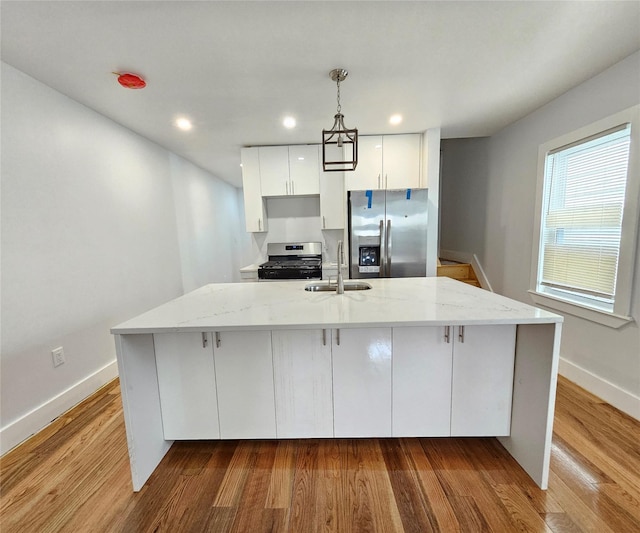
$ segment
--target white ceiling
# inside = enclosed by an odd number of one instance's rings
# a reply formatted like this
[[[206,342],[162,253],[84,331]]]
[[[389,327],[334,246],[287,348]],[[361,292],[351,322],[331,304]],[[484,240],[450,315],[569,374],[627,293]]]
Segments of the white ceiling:
[[[331,127],[336,107],[336,86],[327,75],[333,67],[347,68],[350,74],[341,87],[345,124],[364,134],[414,132],[440,126],[443,138],[488,136],[640,49],[640,1],[509,2],[383,1],[250,2],[244,1],[1,1],[2,59],[33,77],[204,168],[236,186],[241,186],[240,147],[248,145],[320,143],[322,129]],[[126,90],[117,83],[113,71],[140,73],[149,84],[142,90]],[[194,129],[187,133],[176,130],[171,123],[180,114],[193,119]],[[286,131],[280,123],[286,114],[296,116],[298,127]],[[404,121],[398,126],[389,126],[388,119],[392,113],[403,113]]]

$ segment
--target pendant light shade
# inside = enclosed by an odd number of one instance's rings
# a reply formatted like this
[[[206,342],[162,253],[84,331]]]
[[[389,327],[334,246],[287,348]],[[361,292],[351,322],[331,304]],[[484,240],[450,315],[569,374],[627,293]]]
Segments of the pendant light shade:
[[[351,171],[355,170],[358,160],[358,129],[348,129],[344,124],[344,116],[341,112],[340,97],[340,82],[347,78],[348,72],[344,69],[335,69],[330,72],[331,79],[337,83],[337,112],[334,117],[334,122],[332,128],[328,130],[323,129],[322,149],[323,163],[323,171]]]

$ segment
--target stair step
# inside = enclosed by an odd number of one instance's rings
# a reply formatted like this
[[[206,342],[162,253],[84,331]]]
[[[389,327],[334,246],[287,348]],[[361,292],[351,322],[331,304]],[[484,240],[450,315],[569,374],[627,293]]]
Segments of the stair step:
[[[437,267],[437,276],[444,277],[448,277],[477,287],[481,287],[479,282],[471,265],[467,263],[454,263],[452,264],[443,264]]]
[[[455,279],[476,279],[470,264],[453,264],[451,265],[443,265],[437,268],[437,275],[440,276],[449,277]]]

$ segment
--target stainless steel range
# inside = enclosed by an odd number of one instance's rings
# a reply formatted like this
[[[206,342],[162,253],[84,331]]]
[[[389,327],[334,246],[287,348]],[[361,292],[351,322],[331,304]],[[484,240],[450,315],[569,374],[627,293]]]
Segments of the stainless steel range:
[[[322,279],[322,242],[295,242],[293,243],[268,243],[267,247],[268,261],[260,265],[258,271],[258,279],[263,280],[318,279]]]

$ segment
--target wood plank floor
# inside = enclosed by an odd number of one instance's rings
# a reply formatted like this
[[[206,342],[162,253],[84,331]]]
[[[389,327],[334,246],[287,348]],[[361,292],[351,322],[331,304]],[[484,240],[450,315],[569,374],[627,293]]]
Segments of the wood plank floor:
[[[411,439],[368,439],[184,442],[175,444],[140,493],[132,493],[123,418],[118,382],[110,384],[24,444],[2,457],[0,468],[1,482],[0,523],[1,533],[90,532],[297,532],[500,532],[527,531],[640,533],[640,424],[561,377],[558,389],[549,491],[540,491],[494,438]]]

